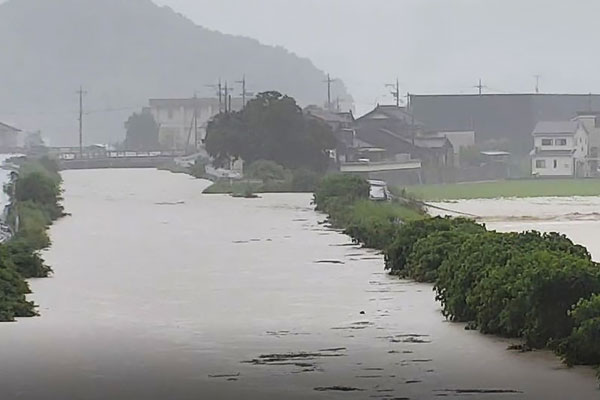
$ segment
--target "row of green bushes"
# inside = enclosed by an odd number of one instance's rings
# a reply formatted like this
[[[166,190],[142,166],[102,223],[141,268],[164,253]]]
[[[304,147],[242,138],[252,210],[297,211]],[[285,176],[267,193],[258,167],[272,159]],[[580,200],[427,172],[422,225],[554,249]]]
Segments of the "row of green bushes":
[[[323,179],[315,191],[314,200],[317,210],[328,214],[330,222],[335,226],[341,228],[358,243],[362,243],[366,246],[379,249],[385,249],[390,245],[404,221],[423,219],[423,211],[417,206],[398,201],[386,202],[374,202],[369,200],[370,185],[367,181],[360,177],[352,175],[330,175]]]
[[[354,215],[356,204],[365,198],[368,185],[358,177],[336,177],[325,181],[315,194],[317,209],[328,213],[333,223],[344,228],[354,239],[368,246],[384,250],[387,269],[393,274],[423,282],[433,282],[437,300],[441,301],[443,314],[452,321],[465,322],[484,333],[524,339],[526,344],[533,348],[552,348],[569,364],[600,365],[600,266],[591,260],[588,250],[574,243],[565,236],[557,233],[542,234],[537,232],[503,233],[488,231],[485,226],[464,218],[404,218],[400,222],[378,217],[379,211],[362,226],[362,220]],[[359,220],[358,229],[352,224]]]
[[[25,298],[31,292],[25,279],[46,277],[53,271],[44,262],[39,253],[51,244],[46,230],[53,221],[65,214],[61,204],[61,179],[58,169],[58,164],[53,160],[45,158],[39,160],[21,161],[18,173],[11,174],[11,180],[3,187],[11,201],[7,218],[7,222],[13,233],[12,239],[0,245],[0,321],[12,321],[18,317],[30,317],[36,315],[35,305]]]

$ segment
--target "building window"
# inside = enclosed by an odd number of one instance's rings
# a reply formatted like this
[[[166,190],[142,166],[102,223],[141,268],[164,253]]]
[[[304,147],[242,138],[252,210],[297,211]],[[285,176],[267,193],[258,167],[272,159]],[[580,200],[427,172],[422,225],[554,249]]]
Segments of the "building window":
[[[168,119],[173,119],[173,109],[169,108],[167,111],[168,117]]]
[[[556,169],[558,165],[558,161],[556,160],[554,160],[553,163],[553,168],[554,168]]]
[[[541,169],[546,168],[546,160],[536,160],[536,164],[535,162],[536,167]]]
[[[552,139],[542,139],[542,146],[552,146],[553,142]]]
[[[567,144],[567,139],[562,138],[564,139],[556,139],[555,141],[555,145],[560,146],[566,146]],[[579,138],[580,142],[581,142],[581,137],[580,140]]]

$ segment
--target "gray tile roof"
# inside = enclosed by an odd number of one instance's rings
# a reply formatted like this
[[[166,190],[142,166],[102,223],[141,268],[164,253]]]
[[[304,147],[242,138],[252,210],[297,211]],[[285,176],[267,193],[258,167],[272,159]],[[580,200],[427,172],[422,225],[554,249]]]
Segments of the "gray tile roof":
[[[576,131],[578,126],[578,122],[574,121],[541,121],[537,123],[532,135],[555,134],[572,134]]]

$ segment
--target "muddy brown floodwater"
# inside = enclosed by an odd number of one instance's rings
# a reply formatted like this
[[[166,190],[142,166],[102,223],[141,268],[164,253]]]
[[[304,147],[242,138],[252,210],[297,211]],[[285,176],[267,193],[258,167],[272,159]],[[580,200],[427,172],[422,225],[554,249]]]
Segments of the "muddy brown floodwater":
[[[381,254],[352,245],[347,236],[323,227],[324,216],[313,212],[308,194],[275,194],[252,200],[200,194],[208,182],[152,170],[65,171],[65,208],[73,215],[58,222],[51,230],[53,247],[44,255],[56,271],[52,279],[32,281],[33,299],[40,304],[41,317],[0,325],[0,388],[4,399],[436,399],[444,397],[472,399],[599,399],[594,372],[586,368],[566,369],[547,352],[521,353],[507,351],[507,341],[464,330],[462,325],[445,322],[430,286],[399,280],[384,274]],[[563,221],[565,227],[587,221]]]

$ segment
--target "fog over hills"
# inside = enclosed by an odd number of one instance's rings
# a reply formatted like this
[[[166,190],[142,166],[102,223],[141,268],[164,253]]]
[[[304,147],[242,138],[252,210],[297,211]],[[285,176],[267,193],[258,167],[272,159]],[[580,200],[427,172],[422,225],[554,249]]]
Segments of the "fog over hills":
[[[85,143],[114,142],[124,137],[123,123],[130,114],[144,106],[150,97],[191,97],[196,90],[199,96],[216,95],[207,85],[216,83],[219,77],[232,83],[246,74],[249,90],[254,92],[275,89],[295,97],[303,104],[323,103],[326,99],[325,73],[314,66],[310,60],[298,57],[281,47],[266,46],[253,39],[228,35],[206,29],[166,7],[159,7],[149,0],[9,0],[0,5],[0,49],[3,53],[0,68],[0,120],[27,130],[41,129],[54,145],[76,144],[77,138],[78,97],[76,92],[81,84],[87,93],[85,97]],[[342,83],[337,81],[334,92],[342,97],[346,92]]]

